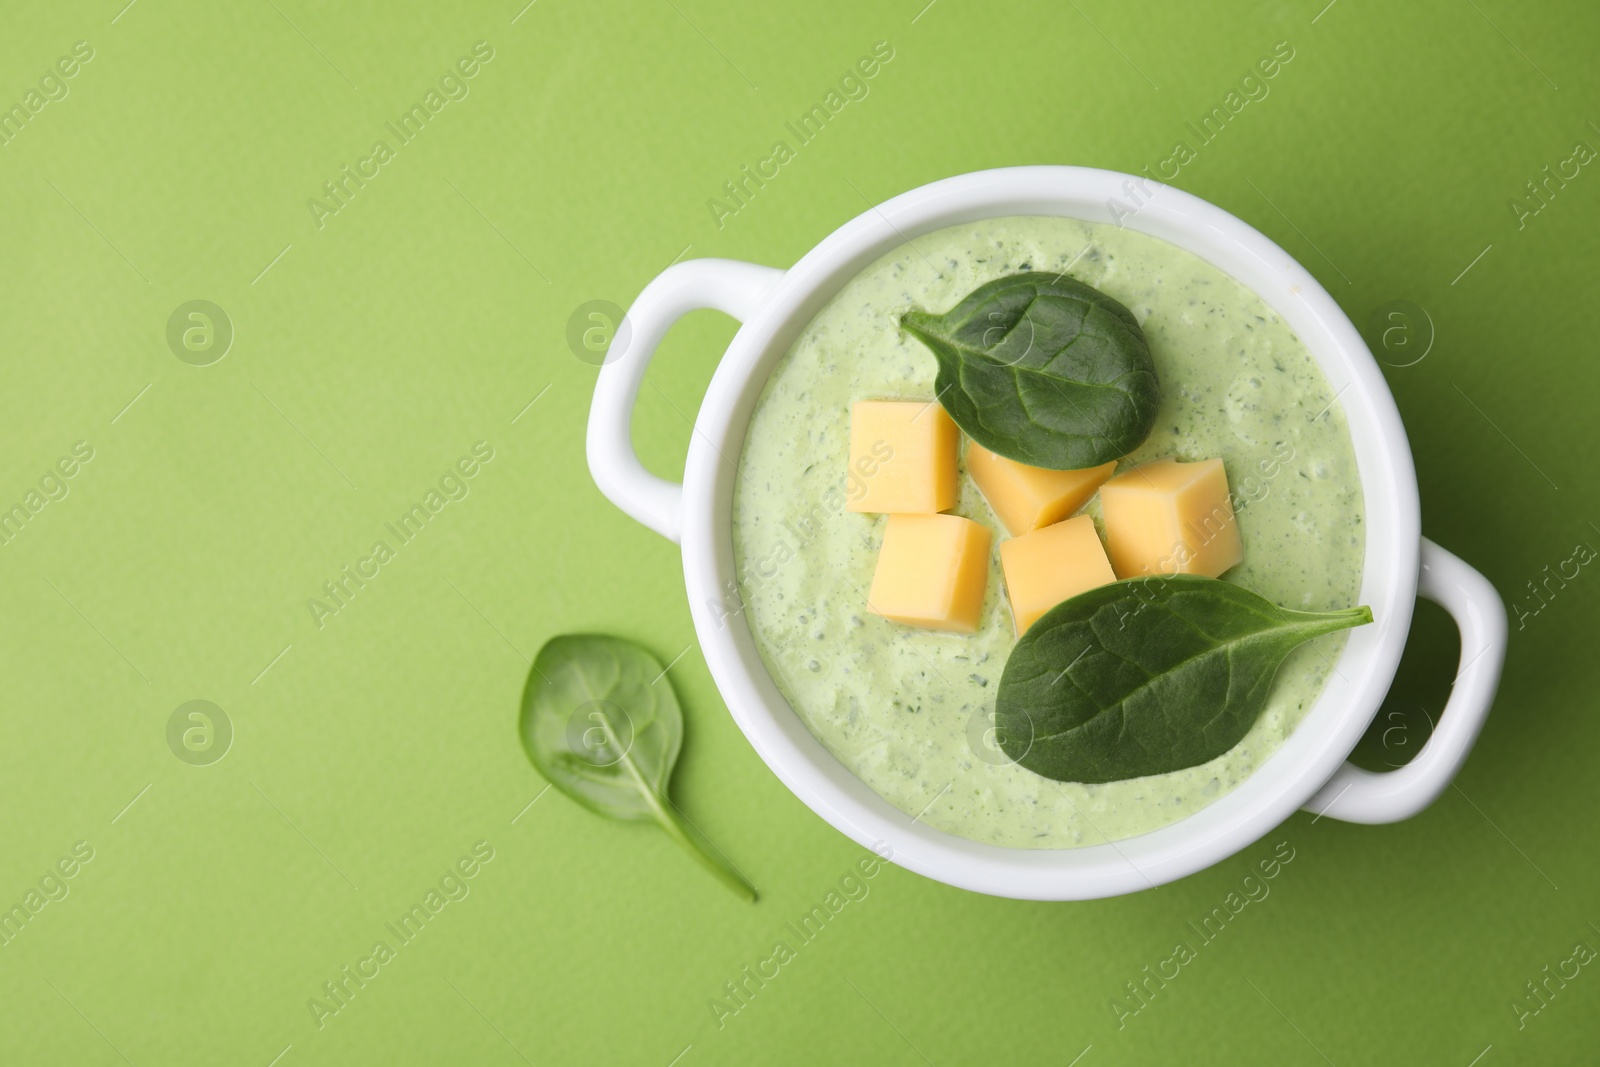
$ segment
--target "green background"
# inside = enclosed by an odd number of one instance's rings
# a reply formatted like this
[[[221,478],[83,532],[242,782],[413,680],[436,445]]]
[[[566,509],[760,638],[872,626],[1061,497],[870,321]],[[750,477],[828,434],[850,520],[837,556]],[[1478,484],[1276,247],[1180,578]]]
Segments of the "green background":
[[[1581,141],[1600,146],[1595,8],[1580,2],[1295,3],[752,5],[713,0],[458,5],[106,2],[11,6],[0,42],[0,105],[10,107],[81,39],[95,54],[0,152],[2,363],[0,505],[19,504],[77,440],[95,455],[0,551],[5,686],[0,904],[19,902],[79,840],[95,854],[0,952],[5,1062],[118,1063],[874,1063],[1550,1063],[1591,1061],[1600,1042],[1600,973],[1590,964],[1520,1024],[1512,1001],[1583,942],[1597,947],[1597,575],[1590,566],[1539,602],[1526,586],[1600,540],[1594,417],[1598,175],[1588,166],[1520,223],[1509,201]],[[676,257],[723,256],[785,266],[870,203],[954,173],[1027,162],[1152,167],[1281,40],[1295,57],[1174,180],[1262,229],[1308,266],[1372,340],[1398,322],[1381,357],[1414,443],[1427,533],[1491,576],[1515,611],[1498,705],[1455,789],[1407,824],[1364,828],[1299,814],[1257,846],[1185,881],[1122,899],[1054,905],[987,899],[889,868],[721,1029],[707,1005],[865,855],[788,794],[731,724],[694,642],[675,548],[611,507],[587,477],[582,436],[595,370],[567,345],[568,317],[587,300],[626,303]],[[743,906],[653,828],[603,822],[543,785],[513,732],[528,657],[553,633],[591,629],[637,638],[671,667],[689,730],[674,796],[762,891]],[[635,440],[652,469],[679,473],[698,401],[734,324],[700,312],[664,343],[639,402]],[[1361,749],[1371,767],[1404,760],[1443,705],[1457,650],[1447,620],[1422,609],[1399,684]],[[881,40],[895,57],[795,160],[720,228],[705,204]],[[480,840],[495,854],[420,935],[319,1030],[306,1004]],[[481,39],[495,57],[320,230],[306,204]],[[495,459],[319,629],[306,604],[480,440]],[[1109,1002],[1171,950],[1281,840],[1296,859],[1121,1030]],[[176,759],[165,735],[175,708],[196,698],[221,706],[235,731],[225,759],[200,767]],[[168,317],[194,298],[221,305],[236,334],[224,359],[195,367],[168,348]],[[1374,329],[1373,315],[1396,299],[1415,306]]]

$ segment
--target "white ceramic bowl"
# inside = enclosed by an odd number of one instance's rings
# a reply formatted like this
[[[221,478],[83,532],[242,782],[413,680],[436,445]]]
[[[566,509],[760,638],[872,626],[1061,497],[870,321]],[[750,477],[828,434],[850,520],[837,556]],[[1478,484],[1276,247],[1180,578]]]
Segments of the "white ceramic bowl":
[[[1498,683],[1506,641],[1506,616],[1498,594],[1479,573],[1420,535],[1418,494],[1408,441],[1390,391],[1361,337],[1327,291],[1284,250],[1230,213],[1186,193],[1124,174],[1087,168],[1038,166],[992,170],[942,180],[896,197],[843,225],[787,271],[726,260],[693,260],[670,267],[640,292],[596,382],[587,437],[588,464],[600,489],[625,512],[682,546],[686,585],[696,630],[707,664],[735,720],[763,760],[804,803],[847,836],[915,872],[969,890],[1024,899],[1089,899],[1140,890],[1196,872],[1250,845],[1301,808],[1351,822],[1380,823],[1401,820],[1423,809],[1447,787],[1476,739]],[[1163,829],[1110,844],[1063,850],[1024,850],[977,843],[913,821],[845,769],[803,725],[766,672],[739,605],[731,540],[735,468],[751,413],[770,372],[808,322],[846,282],[884,254],[920,234],[984,217],[1045,214],[1124,225],[1193,252],[1254,290],[1283,317],[1317,360],[1347,415],[1365,499],[1366,543],[1360,601],[1372,607],[1376,623],[1352,631],[1323,694],[1285,743],[1240,786],[1211,805]],[[681,486],[647,473],[632,449],[629,417],[646,367],[665,330],[683,313],[713,307],[743,322],[717,369],[696,419]],[[1345,762],[1391,685],[1419,593],[1450,611],[1461,632],[1461,666],[1442,718],[1420,753],[1402,769],[1373,774]],[[1130,205],[1130,181],[1145,200],[1131,218],[1114,204]]]

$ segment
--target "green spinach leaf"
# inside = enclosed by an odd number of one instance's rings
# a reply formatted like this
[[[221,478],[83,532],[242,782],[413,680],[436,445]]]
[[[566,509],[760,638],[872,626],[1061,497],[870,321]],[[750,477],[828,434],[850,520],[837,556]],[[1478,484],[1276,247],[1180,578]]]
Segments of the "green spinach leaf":
[[[900,317],[902,327],[925,343],[937,358],[936,395],[959,427],[978,443],[1003,456],[1037,467],[1080,470],[1123,457],[1146,439],[1156,419],[1159,396],[1158,378],[1141,328],[1131,311],[1106,294],[1064,275],[1031,271],[982,284],[943,316],[915,310]]]
[[[563,635],[550,639],[538,653],[525,685],[519,727],[522,743],[531,762],[552,785],[598,815],[620,820],[652,821],[737,894],[753,902],[756,889],[729,864],[716,860],[691,838],[668,794],[669,780],[681,748],[683,725],[679,705],[662,665],[649,651],[629,641],[604,635]]]
[[[1261,712],[1280,664],[1297,646],[1316,637],[1373,621],[1367,606],[1324,614],[1282,609],[1254,593],[1218,579],[1181,575],[1129,579],[1100,587],[1058,604],[1033,624],[1011,652],[998,687],[995,720],[1006,755],[1041,776],[1061,781],[1101,783],[1169,772],[1204,763],[1228,751],[1244,737]]]

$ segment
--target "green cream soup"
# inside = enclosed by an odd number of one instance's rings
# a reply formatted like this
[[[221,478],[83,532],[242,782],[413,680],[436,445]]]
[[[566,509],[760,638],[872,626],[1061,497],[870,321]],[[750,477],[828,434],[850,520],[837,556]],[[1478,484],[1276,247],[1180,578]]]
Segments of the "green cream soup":
[[[880,259],[855,279],[810,323],[771,375],[750,422],[735,493],[734,550],[744,611],[763,660],[797,715],[834,756],[892,805],[930,825],[977,841],[1024,848],[1072,848],[1139,835],[1188,816],[1236,787],[1279,747],[1316,699],[1343,644],[1341,634],[1299,648],[1281,667],[1259,721],[1235,748],[1210,762],[1177,772],[1098,785],[1050,781],[1010,762],[994,742],[991,719],[1000,674],[1016,638],[997,553],[993,551],[979,632],[963,635],[911,629],[867,612],[866,605],[885,517],[847,512],[849,408],[856,399],[932,399],[936,367],[932,353],[898,328],[898,317],[911,308],[943,313],[981,283],[1023,271],[1064,271],[1126,305],[1142,323],[1161,383],[1160,416],[1148,440],[1119,464],[1118,471],[1163,457],[1224,459],[1244,548],[1244,562],[1223,577],[1288,608],[1343,609],[1357,602],[1363,549],[1362,500],[1349,432],[1332,390],[1304,346],[1259,297],[1206,262],[1163,241],[1131,231],[1048,216],[983,220],[930,233]],[[957,513],[988,526],[997,544],[1006,533],[963,468]],[[1085,508],[1099,522],[1098,499]]]

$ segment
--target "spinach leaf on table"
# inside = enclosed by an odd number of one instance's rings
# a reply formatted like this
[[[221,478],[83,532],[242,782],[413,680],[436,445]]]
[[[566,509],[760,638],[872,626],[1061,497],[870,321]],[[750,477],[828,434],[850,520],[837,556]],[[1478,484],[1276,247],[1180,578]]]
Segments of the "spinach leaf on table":
[[[749,901],[755,900],[756,889],[727,863],[715,859],[690,837],[668,795],[669,780],[681,748],[683,729],[681,710],[661,664],[650,652],[628,640],[602,635],[563,635],[550,639],[537,654],[525,687],[518,729],[530,761],[553,786],[597,814],[624,821],[653,821],[728,887]]]
[[[1146,340],[1136,317],[1118,301],[1083,283],[1060,274],[1030,272],[997,279],[980,286],[943,315],[914,310],[901,316],[901,326],[929,346],[937,360],[936,395],[958,426],[973,440],[1002,456],[1033,466],[1055,469],[1083,469],[1121,458],[1144,441],[1155,423],[1160,389]]]
[[[998,687],[995,720],[1003,751],[1020,765],[1044,777],[1062,781],[1100,783],[1166,773],[1208,762],[1236,746],[1259,717],[1281,662],[1300,644],[1323,635],[1373,621],[1367,606],[1320,614],[1284,609],[1251,592],[1219,579],[1179,575],[1129,579],[1102,586],[1057,605],[1032,625],[1011,652]]]

